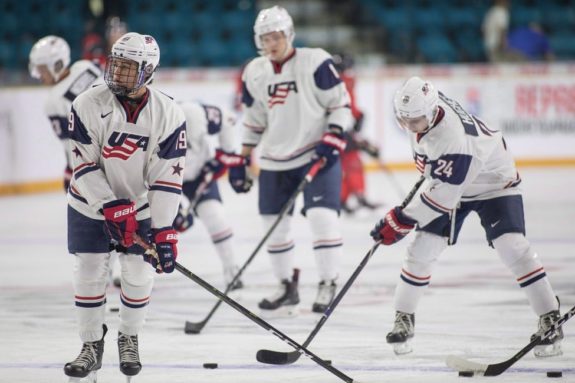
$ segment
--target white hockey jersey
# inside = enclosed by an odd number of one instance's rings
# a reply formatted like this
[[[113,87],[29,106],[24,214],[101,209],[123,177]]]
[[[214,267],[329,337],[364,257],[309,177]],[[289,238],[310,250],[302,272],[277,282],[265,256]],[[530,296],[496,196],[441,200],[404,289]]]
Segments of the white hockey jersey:
[[[230,153],[235,151],[235,134],[234,129],[236,121],[235,115],[231,112],[212,105],[206,105],[196,102],[181,102],[179,104],[184,113],[186,119],[187,135],[187,141],[186,166],[184,174],[184,181],[191,181],[198,177],[204,164],[215,156],[215,149],[219,148],[224,151]],[[210,136],[218,137],[215,144]]]
[[[53,86],[45,103],[44,110],[50,121],[55,133],[62,142],[64,146],[66,155],[66,162],[69,167],[71,163],[70,152],[68,149],[68,119],[72,103],[77,96],[94,85],[99,83],[103,83],[100,69],[90,61],[82,60],[74,63],[70,68],[70,74],[60,82]]]
[[[282,65],[274,63],[265,57],[256,58],[247,65],[243,74],[244,133],[243,145],[250,146],[260,145],[260,168],[268,170],[284,170],[296,168],[310,162],[314,149],[329,125],[335,125],[345,130],[349,129],[353,123],[349,95],[335,68],[330,55],[324,50],[317,48],[297,48],[292,55]]]
[[[440,93],[438,122],[427,133],[417,134],[408,131],[417,168],[424,173],[428,181],[423,192],[402,211],[409,217],[417,221],[421,228],[441,215],[450,212],[460,201],[482,200],[522,193],[517,185],[521,182],[511,154],[507,148],[501,132],[491,130],[478,118],[465,111],[459,103]]]
[[[137,220],[152,218],[152,228],[171,226],[176,215],[180,199],[186,149],[186,128],[185,117],[179,106],[168,96],[150,87],[144,98],[133,112],[105,86],[97,86],[81,94],[73,103],[69,126],[70,144],[72,151],[73,176],[68,195],[68,203],[77,211],[93,219],[103,219],[100,209],[104,203],[125,198],[135,202],[138,211]]]

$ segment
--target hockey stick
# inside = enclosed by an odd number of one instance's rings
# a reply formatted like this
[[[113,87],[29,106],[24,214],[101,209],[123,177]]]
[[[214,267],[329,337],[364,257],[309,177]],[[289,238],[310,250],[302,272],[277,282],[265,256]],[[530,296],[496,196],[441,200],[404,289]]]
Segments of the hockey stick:
[[[293,205],[298,195],[302,192],[306,185],[312,181],[323,164],[323,160],[318,160],[313,164],[304,177],[289,200],[285,203],[272,226],[268,230],[251,254],[241,267],[225,289],[224,294],[228,294],[249,264],[250,264],[256,255],[283,218]],[[199,334],[214,314],[222,302],[221,300],[218,300],[204,319],[199,322],[194,322],[186,321],[184,330],[186,334]]]
[[[305,347],[296,342],[288,336],[231,298],[177,262],[175,262],[175,269],[185,276],[193,281],[218,298],[220,302],[224,302],[266,330],[270,332],[280,339],[308,357],[319,365],[347,383],[352,383],[354,380],[315,354],[310,351]],[[146,254],[157,259],[158,255],[155,248],[136,234],[134,234],[134,241],[146,250]]]
[[[304,342],[302,347],[307,347],[311,342],[349,289],[374,253],[380,244],[380,242],[376,242],[364,257],[351,276],[337,295],[327,308],[322,317]],[[279,365],[290,364],[298,360],[301,355],[301,351],[284,352],[280,352],[262,349],[257,352],[256,359],[262,363]],[[405,198],[400,207],[403,209],[410,202],[425,179],[422,175]]]
[[[551,336],[568,320],[575,315],[575,306],[574,306],[560,318],[544,333],[539,335],[512,357],[502,362],[493,364],[483,364],[467,360],[457,356],[451,355],[447,357],[446,362],[447,366],[459,371],[469,371],[486,376],[497,376],[501,374],[543,341]]]

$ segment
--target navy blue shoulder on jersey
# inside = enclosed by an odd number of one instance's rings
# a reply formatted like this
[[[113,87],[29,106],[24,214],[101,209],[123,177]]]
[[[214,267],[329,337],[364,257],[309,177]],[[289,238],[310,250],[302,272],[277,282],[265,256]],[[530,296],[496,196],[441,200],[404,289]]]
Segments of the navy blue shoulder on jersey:
[[[431,174],[432,178],[437,179],[445,183],[456,185],[462,184],[466,177],[472,160],[472,156],[465,154],[444,154],[438,160],[430,161],[431,169]]]
[[[160,150],[158,153],[158,157],[165,159],[171,159],[185,156],[187,144],[186,143],[186,123],[184,122],[181,126],[176,129],[169,137],[159,144]]]
[[[336,70],[332,59],[326,59],[316,70],[314,73],[314,77],[315,83],[318,88],[323,90],[327,90],[332,88],[342,82]]]
[[[72,114],[72,121],[67,126],[69,138],[82,144],[91,144],[92,141],[85,126],[78,116],[73,106],[71,110]]]
[[[223,116],[220,108],[215,106],[209,105],[201,105],[204,109],[205,114],[208,124],[207,129],[208,127],[208,134],[212,135],[220,132],[221,130]]]
[[[241,98],[242,103],[249,107],[251,107],[254,101],[254,99],[253,97],[248,90],[245,82],[242,82],[242,100]]]
[[[54,130],[59,139],[63,140],[69,138],[68,129],[68,118],[63,116],[53,115],[48,117],[51,122]]]

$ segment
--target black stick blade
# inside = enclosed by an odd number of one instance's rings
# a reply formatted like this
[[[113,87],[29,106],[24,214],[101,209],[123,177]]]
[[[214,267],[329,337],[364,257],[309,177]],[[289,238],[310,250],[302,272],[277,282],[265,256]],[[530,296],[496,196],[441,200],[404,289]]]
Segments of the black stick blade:
[[[186,334],[199,334],[202,330],[204,328],[205,322],[200,322],[196,323],[187,321],[186,320],[184,330]]]
[[[300,358],[301,353],[297,351],[289,352],[280,352],[269,350],[259,350],[256,355],[256,359],[261,363],[278,365],[292,364]]]

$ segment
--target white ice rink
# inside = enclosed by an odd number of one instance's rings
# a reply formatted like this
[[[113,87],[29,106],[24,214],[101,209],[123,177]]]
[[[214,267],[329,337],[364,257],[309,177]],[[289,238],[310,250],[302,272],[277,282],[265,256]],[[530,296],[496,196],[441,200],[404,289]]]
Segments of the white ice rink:
[[[454,354],[485,363],[499,362],[509,358],[529,342],[529,337],[536,329],[536,318],[513,277],[486,243],[478,219],[472,215],[465,224],[458,245],[448,249],[439,260],[429,288],[416,315],[416,334],[413,353],[398,358],[384,341],[393,321],[393,291],[398,278],[404,251],[412,236],[391,247],[381,247],[308,348],[323,358],[332,360],[335,367],[358,381],[378,383],[396,382],[441,383],[474,381],[515,382],[575,382],[575,318],[565,325],[564,356],[537,361],[530,353],[500,377],[460,377],[445,365],[446,355]],[[63,365],[77,356],[81,346],[76,330],[71,279],[73,260],[66,250],[66,204],[63,192],[39,195],[0,198],[0,382],[66,382]],[[200,335],[184,335],[183,328],[185,320],[202,320],[216,300],[213,296],[178,273],[157,277],[146,325],[140,336],[140,352],[143,369],[133,382],[176,383],[280,383],[291,382],[328,383],[342,381],[303,356],[294,365],[270,366],[258,363],[254,356],[259,348],[292,351],[288,345],[224,304]],[[528,237],[539,254],[564,311],[575,305],[575,178],[573,169],[524,169],[522,173]],[[363,211],[343,218],[345,243],[339,285],[343,285],[372,245],[368,233],[381,213],[401,201],[385,174],[379,173],[368,176],[369,196],[386,204],[379,213]],[[317,277],[307,222],[298,214],[294,221],[297,257],[301,269],[300,288],[303,314],[293,319],[273,320],[272,324],[302,344],[320,317],[309,310],[316,293]],[[238,260],[243,263],[263,235],[257,213],[255,189],[247,195],[235,195],[225,182],[220,182],[230,220],[235,230]],[[199,222],[192,230],[181,237],[179,262],[216,286],[223,287],[220,265],[204,228]],[[239,302],[257,314],[257,302],[275,288],[267,253],[261,250],[243,276],[246,287]],[[108,312],[106,346],[99,382],[124,382],[118,367],[117,340],[118,313]],[[397,176],[406,193],[419,176],[414,172],[399,172]],[[118,289],[108,287],[108,307],[118,307]],[[548,370],[563,370],[563,377],[557,380],[545,377]],[[209,370],[201,367],[204,362],[218,362],[219,369]]]

